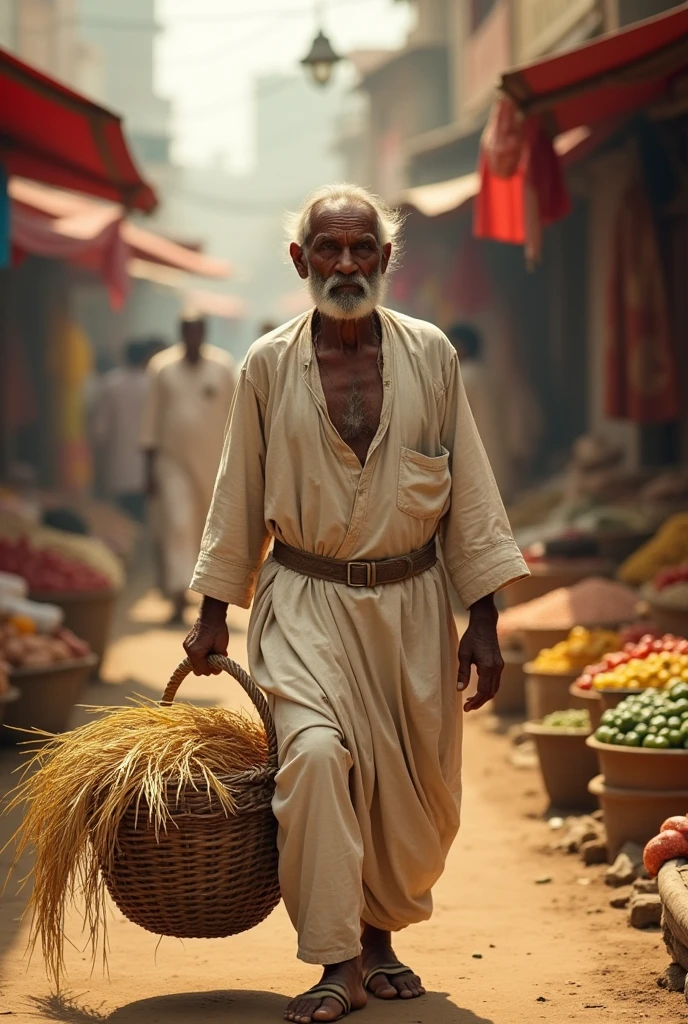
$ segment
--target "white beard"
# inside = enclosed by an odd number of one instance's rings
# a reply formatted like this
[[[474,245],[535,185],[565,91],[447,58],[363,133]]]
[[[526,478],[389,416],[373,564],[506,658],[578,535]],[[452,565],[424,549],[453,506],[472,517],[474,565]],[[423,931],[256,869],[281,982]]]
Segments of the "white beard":
[[[379,271],[367,278],[360,274],[346,275],[336,273],[329,278],[324,279],[309,267],[309,276],[307,280],[307,286],[314,304],[321,314],[333,319],[351,320],[364,318],[371,315],[377,306],[381,303],[384,296],[385,284],[383,274]],[[339,293],[333,290],[338,286],[343,284],[358,285],[361,290],[360,294],[354,293]]]

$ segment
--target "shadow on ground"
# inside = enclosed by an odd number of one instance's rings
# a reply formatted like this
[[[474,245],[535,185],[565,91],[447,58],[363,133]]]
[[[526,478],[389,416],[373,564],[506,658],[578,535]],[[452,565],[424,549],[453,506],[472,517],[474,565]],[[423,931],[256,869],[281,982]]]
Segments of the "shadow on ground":
[[[278,993],[262,991],[219,990],[206,992],[182,993],[139,1000],[108,1012],[89,1006],[81,997],[67,994],[30,998],[31,1016],[39,1020],[62,1022],[66,1024],[176,1024],[186,1024],[202,1020],[204,1024],[226,1024],[235,1020],[239,1024],[271,1024],[282,1019],[289,997]],[[393,1024],[493,1024],[493,1022],[451,1002],[446,993],[429,993],[421,1000],[405,1002],[372,1000],[362,1014],[355,1014],[356,1020]]]

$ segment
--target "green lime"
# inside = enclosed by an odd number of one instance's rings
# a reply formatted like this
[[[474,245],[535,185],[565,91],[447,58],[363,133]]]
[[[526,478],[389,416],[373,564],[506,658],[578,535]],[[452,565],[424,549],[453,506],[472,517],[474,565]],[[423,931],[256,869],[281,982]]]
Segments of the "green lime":
[[[642,738],[648,734],[648,728],[647,724],[643,722],[639,722],[636,726],[634,732]]]
[[[595,731],[595,739],[602,743],[611,743],[611,737],[614,731],[614,730],[607,725],[603,724]]]
[[[679,730],[672,729],[669,731],[668,738],[672,748],[676,748],[682,746],[683,738]]]
[[[602,725],[614,724],[617,718],[615,710],[609,709],[604,711],[602,715],[600,720]]]
[[[655,714],[651,719],[649,724],[654,726],[658,729],[663,727],[667,725],[668,721],[667,717],[663,715],[659,714]]]
[[[685,712],[688,712],[688,697],[682,697],[675,701],[674,706],[674,713],[681,715]]]
[[[657,737],[653,734],[649,734],[644,737],[642,744],[644,748],[652,749],[656,748]]]
[[[682,698],[688,698],[688,683],[679,678],[670,679],[668,686],[668,695],[672,701],[677,701]]]
[[[675,729],[680,729],[682,722],[681,718],[675,715],[671,715],[668,719],[667,723],[670,728]]]
[[[627,713],[618,721],[618,729],[623,733],[627,733],[636,727],[636,718]]]
[[[688,749],[688,735],[684,735],[683,742],[682,746],[686,749]]]
[[[654,708],[646,708],[639,714],[639,720],[643,722],[648,723],[651,721],[655,714]]]
[[[671,744],[668,736],[664,735],[658,735],[655,739],[655,749],[669,749]]]
[[[656,735],[660,737],[664,737],[668,736],[671,731],[668,725],[659,728]]]
[[[642,742],[642,737],[635,731],[633,730],[625,734],[624,741],[625,745],[631,747],[639,747]]]

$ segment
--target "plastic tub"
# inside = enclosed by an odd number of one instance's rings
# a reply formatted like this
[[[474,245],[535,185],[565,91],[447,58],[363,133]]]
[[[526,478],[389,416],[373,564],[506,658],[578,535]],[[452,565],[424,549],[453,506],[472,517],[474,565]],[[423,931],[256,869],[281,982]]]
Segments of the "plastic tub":
[[[64,625],[81,639],[86,641],[95,655],[94,674],[98,671],[108,644],[114,617],[118,591],[110,589],[87,592],[67,592],[36,594],[31,595],[32,599],[41,602],[48,602],[59,605],[64,610]]]
[[[688,790],[688,750],[679,749],[657,750],[641,747],[631,747],[602,743],[592,736],[587,741],[589,747],[596,752],[600,768],[607,784],[612,787],[651,791],[674,790]]]
[[[625,842],[632,841],[643,847],[658,832],[663,821],[670,816],[683,813],[688,804],[688,789],[658,790],[623,788],[613,787],[607,784],[603,775],[598,775],[589,782],[590,793],[598,799],[603,812],[607,839],[608,856],[611,864]]]
[[[502,715],[513,715],[525,713],[525,688],[524,657],[522,653],[511,650],[502,650],[504,668],[501,679],[500,687],[492,702],[492,708],[495,714]]]
[[[573,707],[588,706],[573,703],[569,690],[571,685],[579,675],[579,671],[567,673],[546,673],[533,668],[532,663],[527,663],[524,667],[525,675],[525,689],[526,713],[529,720],[537,721],[543,718],[548,714]]]
[[[47,667],[16,669],[10,675],[11,684],[19,690],[19,698],[7,706],[2,737],[3,743],[17,743],[27,739],[25,734],[9,730],[37,728],[52,733],[64,732],[68,727],[71,713],[97,661],[96,655],[90,654],[83,658],[61,662]]]
[[[577,686],[574,681],[569,688],[569,692],[571,700],[570,707],[579,708],[585,708],[589,711],[592,731],[596,730],[600,724],[601,716],[603,712],[602,703],[599,693],[593,689],[584,689]]]
[[[588,809],[596,806],[597,802],[587,785],[598,771],[597,760],[594,753],[585,743],[590,733],[588,729],[569,729],[546,726],[540,722],[528,721],[525,726],[525,731],[534,741],[536,747],[545,788],[553,806],[562,809]]]

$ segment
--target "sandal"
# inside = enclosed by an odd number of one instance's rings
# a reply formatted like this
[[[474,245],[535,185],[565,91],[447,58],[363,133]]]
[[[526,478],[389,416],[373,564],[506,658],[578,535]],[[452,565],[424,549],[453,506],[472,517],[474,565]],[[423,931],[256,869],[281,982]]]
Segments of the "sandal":
[[[325,982],[316,985],[303,994],[302,998],[310,998],[323,1000],[329,998],[334,1000],[340,1004],[343,1012],[336,1018],[327,1024],[334,1024],[334,1021],[340,1020],[352,1011],[352,1006],[349,994],[345,986],[335,982]],[[315,1024],[319,1024],[316,1019]]]
[[[377,966],[368,971],[364,976],[363,981],[364,988],[369,991],[373,991],[369,988],[369,984],[372,979],[380,975],[384,975],[388,977],[393,976],[397,976],[403,974],[409,974],[414,975],[414,971],[408,967],[398,962],[397,963]]]

